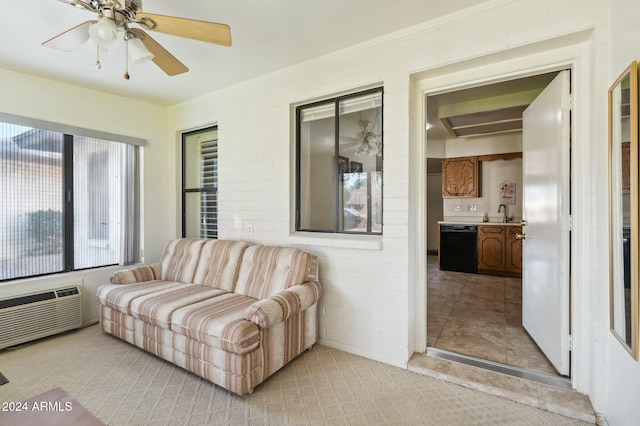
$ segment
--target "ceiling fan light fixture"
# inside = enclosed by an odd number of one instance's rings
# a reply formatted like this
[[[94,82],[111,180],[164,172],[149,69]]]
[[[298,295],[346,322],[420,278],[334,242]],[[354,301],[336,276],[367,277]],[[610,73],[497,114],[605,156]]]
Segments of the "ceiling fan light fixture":
[[[141,39],[136,37],[131,38],[127,39],[129,55],[130,60],[134,63],[141,63],[146,62],[152,60],[154,56],[144,45]]]
[[[119,45],[118,30],[115,20],[102,16],[96,24],[92,24],[89,28],[89,33],[92,40],[98,45],[106,49],[113,49]]]
[[[83,49],[88,52],[92,54],[96,54],[96,49],[99,49],[99,54],[102,59],[107,58],[108,56],[109,51],[103,47],[99,46],[91,37],[83,44]]]
[[[366,139],[364,139],[357,151],[356,150],[355,155],[359,157],[363,157],[372,156],[378,153],[378,149],[376,145],[371,143]]]
[[[357,138],[362,140],[358,149],[354,154],[359,157],[373,156],[379,152],[377,141],[377,136],[372,132],[365,130],[368,126],[369,122],[365,120],[361,120],[360,125],[362,126],[363,130],[357,134]]]

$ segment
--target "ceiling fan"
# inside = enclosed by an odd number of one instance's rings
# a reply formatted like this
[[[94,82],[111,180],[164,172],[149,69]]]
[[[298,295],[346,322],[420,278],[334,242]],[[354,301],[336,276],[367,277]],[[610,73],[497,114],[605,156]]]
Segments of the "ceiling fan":
[[[372,131],[375,124],[366,119],[361,118],[358,123],[361,131],[357,133],[355,137],[340,136],[340,144],[358,145],[358,149],[356,150],[355,155],[361,157],[372,156],[377,154],[381,154],[381,140],[380,136]]]
[[[129,58],[134,62],[151,60],[168,75],[172,76],[187,72],[189,69],[140,28],[131,28],[132,23],[148,30],[193,39],[224,46],[231,46],[231,35],[229,25],[142,12],[142,0],[57,0],[98,14],[98,19],[86,21],[42,43],[43,46],[66,51],[72,51],[87,43],[95,44],[98,59],[95,65],[100,68],[100,52],[118,47],[121,32],[127,48],[127,68],[124,79],[129,79],[128,66]]]

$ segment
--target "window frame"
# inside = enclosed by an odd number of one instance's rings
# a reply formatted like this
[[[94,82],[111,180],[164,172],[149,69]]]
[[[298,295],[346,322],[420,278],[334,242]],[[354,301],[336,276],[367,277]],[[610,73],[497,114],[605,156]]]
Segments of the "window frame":
[[[210,126],[182,133],[181,138],[182,174],[181,190],[182,208],[181,216],[182,220],[181,229],[181,233],[182,237],[186,237],[187,229],[187,212],[186,208],[187,204],[187,194],[192,193],[214,194],[216,200],[215,217],[215,237],[211,239],[218,239],[219,233],[219,177],[216,172],[215,179],[215,184],[211,186],[203,186],[195,188],[186,188],[187,172],[187,164],[186,147],[189,137],[195,135],[214,131],[217,132],[216,139],[216,152],[219,148],[219,139],[218,134],[219,130],[217,125]],[[216,153],[216,161],[220,157]],[[206,238],[201,236],[199,238]]]
[[[62,269],[54,271],[0,279],[0,284],[46,276],[111,267],[119,265],[129,265],[138,262],[140,258],[139,244],[140,238],[140,196],[139,185],[140,179],[139,156],[139,146],[146,146],[146,140],[139,138],[82,128],[64,124],[14,115],[0,112],[0,122],[4,124],[27,127],[32,129],[59,133],[62,137],[61,167],[62,227],[63,242],[62,253]],[[131,164],[123,163],[123,167],[134,166],[133,174],[130,178],[135,186],[133,190],[133,201],[128,194],[121,194],[123,203],[133,203],[130,213],[134,216],[120,225],[134,232],[134,236],[131,241],[126,239],[122,241],[121,253],[118,263],[113,263],[77,268],[75,267],[74,204],[75,197],[74,186],[74,145],[76,137],[80,138],[84,137],[101,140],[108,142],[125,144],[134,148],[135,156]]]
[[[370,94],[379,93],[381,97],[380,116],[380,128],[382,139],[380,147],[380,171],[382,175],[382,186],[380,190],[381,203],[384,205],[384,89],[383,85],[377,87],[314,101],[309,103],[295,105],[295,215],[294,232],[307,232],[332,235],[360,235],[383,236],[384,214],[381,206],[380,232],[345,231],[340,229],[340,222],[339,217],[342,209],[339,200],[339,192],[340,172],[339,168],[340,154],[339,142],[340,132],[340,105],[342,101]],[[335,160],[333,178],[335,185],[335,191],[334,195],[335,209],[333,220],[334,230],[309,229],[301,228],[301,161],[301,128],[300,124],[303,110],[326,104],[331,103],[332,101],[334,105],[334,154]],[[367,229],[371,229],[371,215],[369,213]],[[370,187],[372,177],[368,176],[366,184]],[[369,199],[368,204],[370,204],[370,192],[368,189]]]

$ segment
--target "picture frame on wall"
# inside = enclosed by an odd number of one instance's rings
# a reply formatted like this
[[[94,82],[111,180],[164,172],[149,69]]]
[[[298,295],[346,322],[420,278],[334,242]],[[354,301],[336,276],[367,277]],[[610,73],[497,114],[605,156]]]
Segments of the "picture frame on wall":
[[[338,159],[338,170],[340,174],[347,173],[349,173],[349,158],[344,156],[339,156]]]
[[[353,161],[351,161],[350,164],[350,172],[353,173],[362,173],[363,171],[363,164],[359,162]]]

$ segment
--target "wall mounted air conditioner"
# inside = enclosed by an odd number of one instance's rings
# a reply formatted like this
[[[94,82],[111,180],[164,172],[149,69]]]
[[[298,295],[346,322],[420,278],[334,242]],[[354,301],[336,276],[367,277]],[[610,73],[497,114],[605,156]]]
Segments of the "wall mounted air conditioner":
[[[81,327],[82,323],[82,303],[80,286],[66,286],[49,290],[0,299],[0,349]]]

